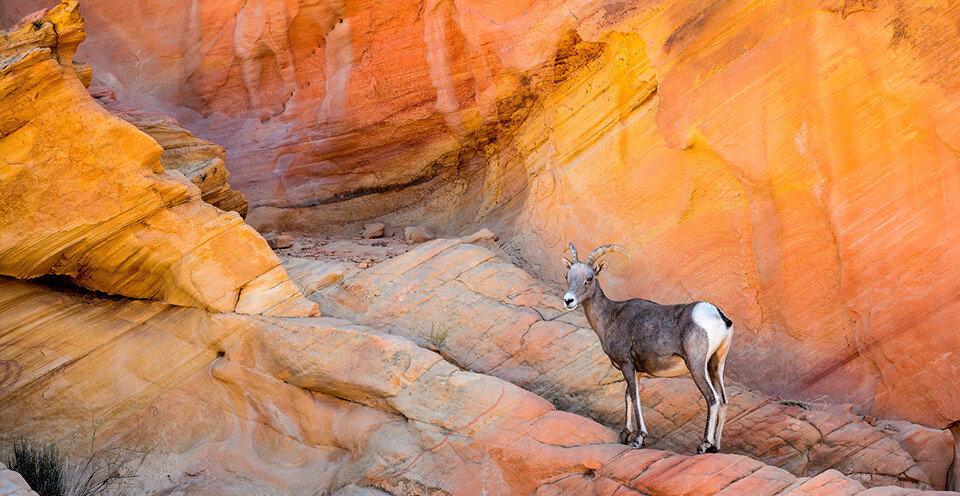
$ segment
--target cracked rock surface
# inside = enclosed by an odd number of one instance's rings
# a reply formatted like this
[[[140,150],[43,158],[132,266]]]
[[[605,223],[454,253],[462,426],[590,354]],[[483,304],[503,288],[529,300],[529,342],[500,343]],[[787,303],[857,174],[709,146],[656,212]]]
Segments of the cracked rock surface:
[[[497,376],[549,399],[559,408],[584,415],[612,427],[623,421],[623,377],[610,363],[580,311],[568,312],[561,308],[558,290],[546,287],[498,253],[489,231],[461,239],[435,240],[363,271],[343,262],[285,257],[284,263],[293,280],[328,314],[387,330],[426,345],[440,329],[447,334],[441,347],[472,371]],[[929,449],[901,441],[888,431],[838,407],[810,411],[805,404],[786,405],[735,383],[727,386],[731,401],[724,433],[724,450],[744,454],[802,476],[834,469],[872,486],[944,487],[950,435],[946,431],[929,430],[939,454],[929,461]],[[643,378],[641,399],[651,447],[692,454],[699,442],[706,416],[702,397],[690,379]],[[925,429],[905,422],[912,429]]]
[[[770,351],[731,356],[730,376],[774,396],[810,401],[823,397],[856,405],[857,414],[906,420],[942,430],[960,419],[960,360],[946,351],[960,348],[960,335],[948,323],[960,321],[960,211],[957,154],[960,149],[959,13],[950,2],[894,0],[671,0],[534,2],[530,0],[393,1],[387,10],[365,1],[139,1],[134,16],[127,0],[84,0],[91,35],[79,52],[122,101],[142,110],[170,114],[197,136],[226,147],[232,183],[250,198],[249,222],[262,230],[335,231],[374,220],[439,228],[489,221],[510,244],[508,251],[541,279],[559,281],[558,258],[571,240],[584,250],[605,243],[622,243],[637,256],[637,263],[609,275],[626,296],[638,293],[656,301],[711,300],[739,325],[742,348]],[[0,15],[8,24],[51,4],[51,0],[3,0]],[[3,120],[0,134],[19,124]]]
[[[785,470],[736,454],[688,456],[655,449],[634,450],[615,443],[615,432],[586,417],[556,409],[548,400],[500,378],[461,370],[404,337],[343,320],[328,318],[285,318],[211,313],[200,309],[93,295],[80,291],[0,278],[0,419],[8,436],[31,436],[48,441],[88,440],[94,427],[103,446],[151,446],[129,488],[140,494],[248,495],[253,494],[443,494],[568,494],[705,495],[714,494],[789,495],[924,494],[910,489],[874,491],[833,469],[799,478]],[[70,455],[80,455],[79,442]]]

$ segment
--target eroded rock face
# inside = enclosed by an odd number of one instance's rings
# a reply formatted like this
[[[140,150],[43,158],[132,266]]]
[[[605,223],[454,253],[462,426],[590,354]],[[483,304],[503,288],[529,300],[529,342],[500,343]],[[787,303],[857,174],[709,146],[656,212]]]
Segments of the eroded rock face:
[[[560,279],[557,258],[570,239],[584,249],[615,241],[637,254],[637,264],[609,271],[609,293],[672,302],[702,298],[718,303],[738,325],[740,341],[731,356],[730,375],[770,394],[856,403],[859,412],[943,428],[960,419],[958,364],[942,352],[960,347],[960,337],[945,324],[960,319],[958,226],[957,112],[956,11],[938,3],[897,0],[723,1],[553,2],[396,1],[386,10],[353,0],[334,3],[197,0],[177,3],[141,3],[151,34],[121,0],[87,0],[87,14],[96,34],[85,46],[99,76],[135,107],[171,113],[191,130],[227,147],[235,184],[251,198],[251,222],[268,229],[306,229],[393,212],[390,224],[461,224],[483,219],[498,222],[511,251],[540,276]],[[0,15],[12,21],[41,6],[38,0],[5,0]]]
[[[136,109],[117,101],[113,91],[104,87],[89,88],[91,95],[108,110],[115,115],[132,124],[155,140],[164,149],[160,159],[164,170],[178,170],[200,189],[203,201],[226,211],[235,211],[242,217],[247,214],[248,202],[244,195],[232,189],[228,183],[229,177],[225,164],[226,153],[223,148],[213,143],[197,138],[173,119],[166,115]]]
[[[774,395],[855,403],[858,413],[909,420],[942,429],[960,417],[960,382],[960,363],[943,354],[960,345],[960,334],[947,331],[944,323],[958,320],[960,249],[950,241],[960,229],[955,191],[958,182],[954,72],[921,53],[938,53],[942,35],[954,41],[954,30],[915,30],[918,17],[937,26],[953,23],[956,13],[902,2],[872,2],[867,10],[851,2],[720,2],[696,8],[686,2],[665,2],[643,19],[621,12],[607,16],[642,39],[643,45],[614,43],[602,23],[582,30],[584,38],[605,42],[608,50],[589,67],[570,75],[523,124],[515,144],[531,180],[528,196],[517,202],[518,221],[504,226],[510,249],[542,275],[562,279],[561,266],[555,262],[571,240],[584,252],[604,243],[621,243],[635,254],[635,262],[613,261],[606,287],[614,298],[640,296],[665,303],[706,299],[719,305],[734,321],[739,335],[727,369],[733,378]],[[657,89],[645,102],[623,82],[641,80]]]
[[[150,137],[106,111],[90,97],[73,66],[72,55],[84,35],[84,25],[75,1],[67,1],[46,13],[41,13],[0,34],[0,94],[4,95],[0,111],[0,273],[24,279],[50,275],[64,275],[79,286],[107,293],[154,299],[216,311],[304,316],[313,314],[317,307],[303,298],[263,239],[235,213],[224,212],[202,201],[200,190],[177,171],[165,171],[160,162],[163,149]]]
[[[326,318],[282,318],[221,314],[151,302],[102,297],[0,277],[0,371],[0,417],[6,436],[29,435],[51,441],[88,440],[94,425],[104,446],[152,447],[129,490],[138,494],[169,493],[236,495],[332,493],[350,485],[398,494],[611,494],[708,495],[723,491],[752,495],[795,494],[832,495],[879,494],[833,470],[803,478],[739,455],[683,456],[653,449],[635,450],[613,444],[614,432],[589,419],[555,409],[548,401],[501,379],[463,371],[404,338],[341,320]],[[72,442],[78,456],[87,443]],[[890,494],[921,494],[903,488]]]
[[[500,377],[549,399],[561,409],[588,416],[612,427],[622,425],[624,384],[620,372],[613,368],[581,312],[562,310],[558,291],[549,290],[496,251],[477,245],[495,246],[492,233],[486,232],[460,240],[435,240],[363,271],[350,264],[287,258],[284,263],[293,280],[329,314],[398,333],[425,344],[443,336],[441,348],[473,371]],[[802,476],[834,468],[869,485],[943,488],[952,453],[948,434],[903,422],[897,425],[902,436],[874,426],[849,412],[807,410],[800,406],[787,406],[734,383],[727,388],[731,399],[723,441],[724,451],[744,454]],[[703,398],[690,379],[645,378],[642,382],[641,400],[651,447],[692,454],[699,443],[705,421]]]

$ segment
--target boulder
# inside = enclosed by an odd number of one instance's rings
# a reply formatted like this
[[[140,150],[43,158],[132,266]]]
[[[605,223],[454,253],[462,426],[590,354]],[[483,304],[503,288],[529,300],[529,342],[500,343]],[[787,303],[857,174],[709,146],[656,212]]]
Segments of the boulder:
[[[882,421],[877,421],[877,426],[881,428],[881,432],[893,438],[906,450],[911,454],[920,469],[929,476],[931,485],[936,489],[942,490],[947,487],[947,473],[954,461],[949,454],[954,452],[954,441],[949,430],[933,429],[904,421]]]
[[[426,228],[418,226],[409,226],[404,228],[404,237],[407,244],[415,244],[422,243],[434,239],[434,236]]]
[[[37,492],[33,491],[21,475],[13,470],[9,470],[3,463],[0,463],[0,495],[7,496],[38,496]]]
[[[291,247],[293,244],[293,239],[291,235],[279,233],[269,233],[264,235],[264,238],[267,242],[268,246],[273,249],[282,249]]]
[[[361,234],[363,238],[367,239],[383,237],[385,234],[386,225],[382,223],[367,223],[369,224],[364,224],[363,229]]]

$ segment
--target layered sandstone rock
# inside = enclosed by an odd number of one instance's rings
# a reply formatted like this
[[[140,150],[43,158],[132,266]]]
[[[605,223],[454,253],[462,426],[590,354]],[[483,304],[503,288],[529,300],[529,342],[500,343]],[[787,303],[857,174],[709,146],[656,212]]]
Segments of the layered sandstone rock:
[[[803,478],[739,455],[683,456],[651,449],[635,450],[612,444],[614,432],[590,420],[555,409],[548,401],[498,378],[462,371],[406,339],[340,320],[325,318],[292,319],[209,313],[203,310],[93,295],[0,277],[0,364],[0,419],[8,436],[29,435],[60,442],[88,440],[94,427],[101,445],[151,448],[128,489],[136,493],[233,494],[330,494],[336,491],[399,494],[615,494],[704,495],[720,493],[760,495],[923,494],[912,490],[870,490],[833,470]],[[73,442],[74,450],[81,452],[87,443]]]
[[[390,10],[353,0],[340,3],[205,1],[140,4],[137,17],[120,0],[87,0],[87,14],[96,34],[86,47],[98,75],[136,107],[171,113],[193,131],[227,147],[235,183],[252,199],[251,221],[262,227],[320,229],[330,223],[390,213],[401,223],[464,224],[490,209],[513,253],[541,276],[559,279],[556,259],[569,239],[587,247],[616,241],[637,253],[637,264],[610,272],[609,290],[615,296],[639,295],[666,302],[705,298],[720,304],[739,326],[741,343],[731,354],[731,376],[771,394],[856,403],[858,412],[913,421],[941,429],[960,419],[958,364],[943,352],[960,346],[948,323],[960,319],[957,234],[957,131],[956,10],[934,2],[834,0],[776,1],[723,0],[707,4],[685,0],[625,2],[392,2]],[[11,21],[41,6],[38,0],[6,0],[0,14]]]
[[[953,190],[960,182],[955,160],[953,72],[919,53],[939,51],[941,29],[918,30],[918,17],[940,27],[957,13],[903,3],[862,6],[784,2],[720,2],[700,10],[681,2],[664,4],[641,20],[620,11],[583,30],[585,38],[603,40],[611,52],[567,79],[561,88],[541,101],[543,110],[525,122],[516,146],[532,179],[528,196],[516,202],[520,219],[505,231],[515,251],[542,274],[560,278],[560,266],[554,262],[571,240],[583,251],[613,241],[629,247],[637,262],[621,262],[608,271],[607,288],[613,297],[641,296],[666,303],[703,299],[717,303],[736,322],[739,338],[728,368],[730,376],[772,394],[810,399],[826,396],[830,401],[856,403],[858,413],[909,420],[942,429],[960,418],[959,363],[944,353],[960,345],[960,335],[943,327],[960,316],[957,300],[960,251],[950,240],[960,225]],[[620,87],[626,59],[642,69],[648,56],[652,68],[641,79],[656,84],[656,94],[635,109],[620,102],[638,102],[632,89]],[[630,48],[605,41],[608,20],[644,39],[644,47]]]
[[[226,211],[235,211],[242,217],[247,214],[248,202],[244,195],[232,189],[228,183],[229,177],[225,164],[226,155],[223,148],[213,143],[197,138],[169,116],[153,112],[139,110],[117,101],[113,91],[104,87],[88,88],[92,96],[108,110],[115,115],[132,124],[155,140],[164,149],[159,161],[165,170],[177,170],[194,183],[200,190],[203,201]]]
[[[893,438],[910,453],[918,465],[925,473],[929,474],[931,483],[936,488],[960,489],[956,481],[949,481],[948,477],[951,465],[957,465],[955,460],[956,454],[953,437],[948,430],[941,430],[933,429],[903,421],[881,421],[876,423],[882,433]],[[950,453],[954,453],[954,461],[950,457]]]
[[[84,25],[75,1],[67,1],[48,12],[37,15],[0,34],[0,94],[4,95],[0,111],[0,273],[24,279],[52,274],[65,276],[78,285],[103,292],[152,299],[213,310],[307,316],[317,307],[304,299],[263,239],[236,214],[222,211],[202,201],[199,189],[177,171],[165,171],[160,162],[162,150],[153,139],[107,112],[90,97],[74,69],[72,59],[78,43],[84,39]]]
[[[285,265],[293,280],[329,314],[391,331],[425,344],[443,334],[442,349],[472,371],[497,376],[543,396],[562,409],[585,415],[613,427],[623,422],[623,382],[621,373],[613,368],[581,312],[567,312],[561,308],[557,290],[549,290],[496,251],[491,232],[483,232],[464,239],[434,241],[363,271],[348,263],[317,262],[298,258],[285,259]],[[805,410],[803,406],[781,404],[734,383],[728,387],[731,402],[723,442],[725,451],[744,454],[799,475],[813,474],[834,468],[869,485],[895,485],[944,488],[947,468],[952,463],[950,434],[903,422],[887,428],[873,426],[849,412]],[[643,379],[641,397],[651,447],[692,454],[700,441],[706,419],[703,398],[690,379]]]

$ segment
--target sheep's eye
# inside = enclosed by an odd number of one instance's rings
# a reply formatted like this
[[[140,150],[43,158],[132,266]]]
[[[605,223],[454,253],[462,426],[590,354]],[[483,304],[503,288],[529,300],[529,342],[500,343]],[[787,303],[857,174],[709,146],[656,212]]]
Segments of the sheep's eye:
[[[585,282],[584,281],[584,285],[591,283],[593,280],[592,276],[591,278],[587,278]]]

